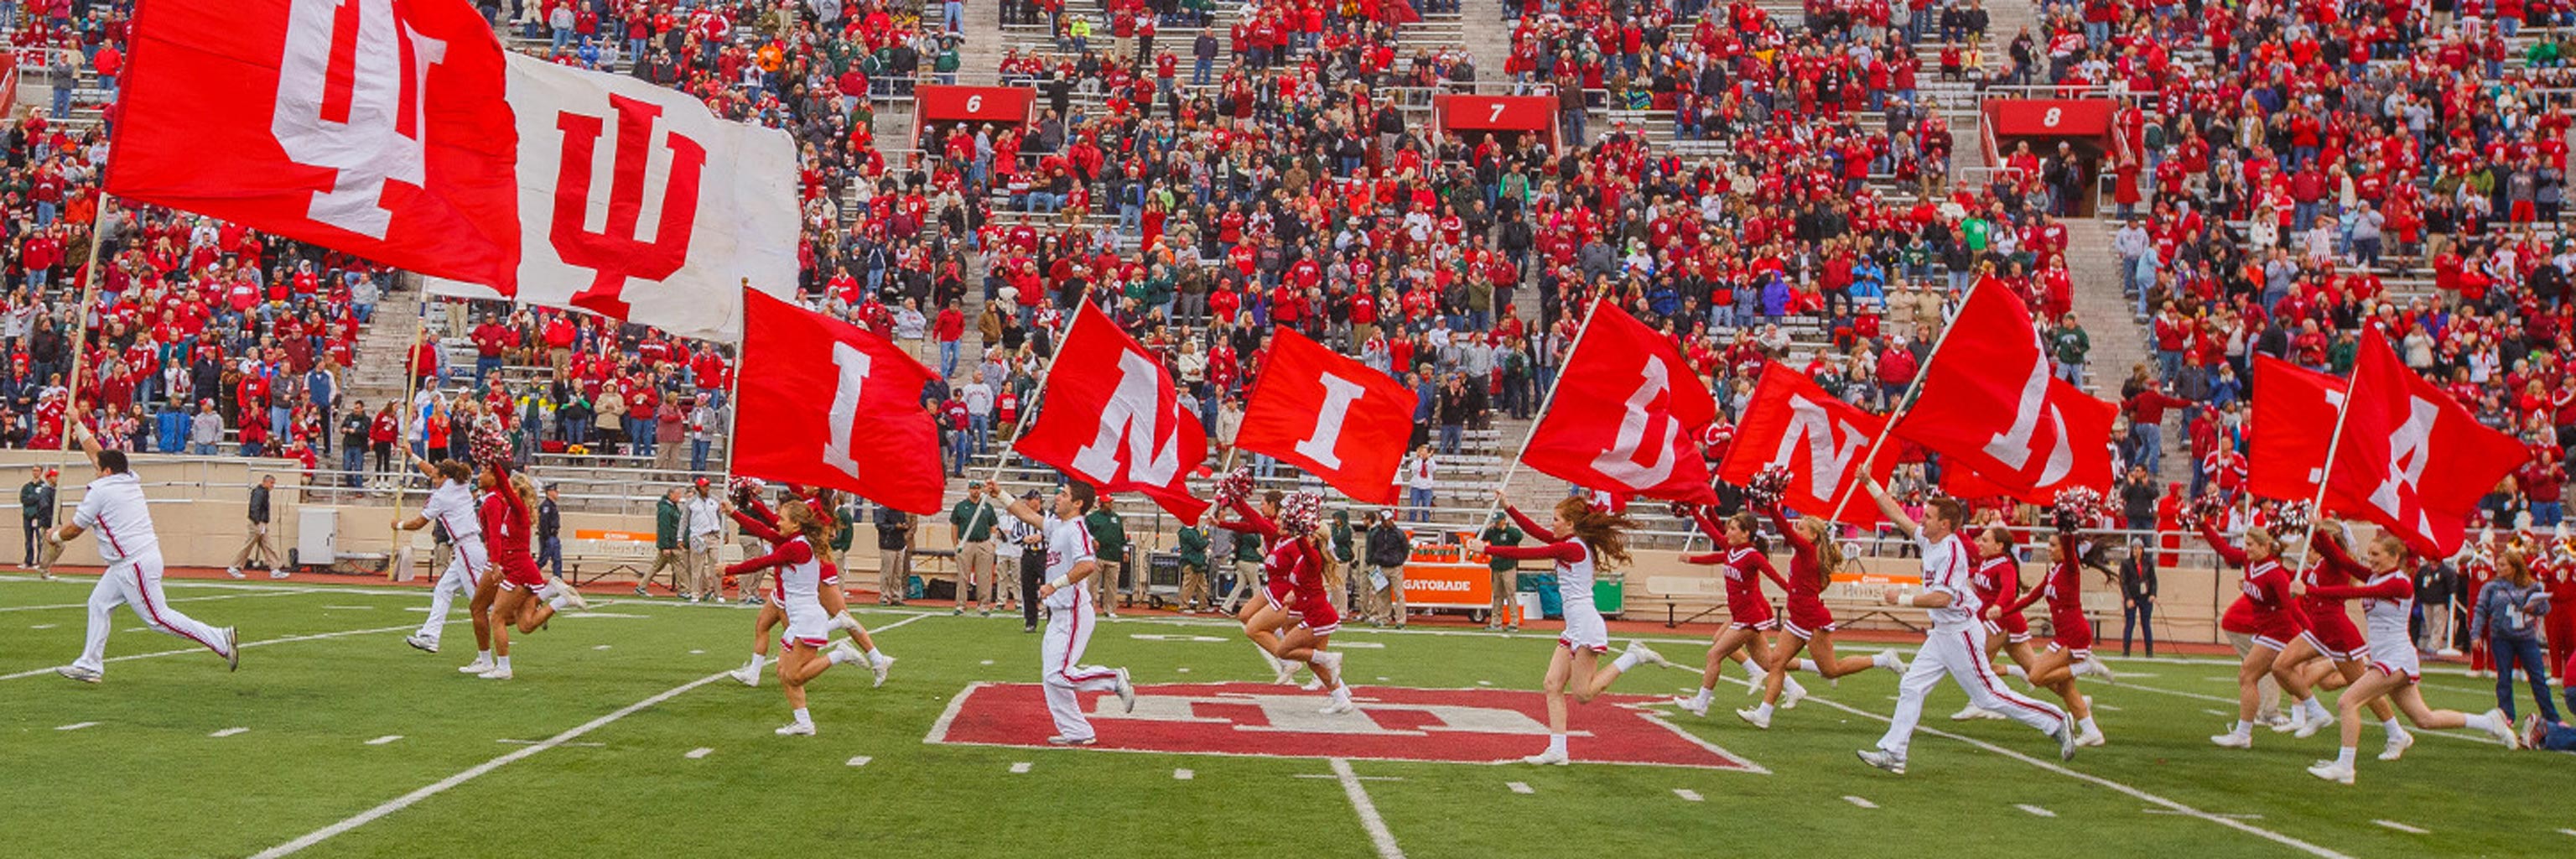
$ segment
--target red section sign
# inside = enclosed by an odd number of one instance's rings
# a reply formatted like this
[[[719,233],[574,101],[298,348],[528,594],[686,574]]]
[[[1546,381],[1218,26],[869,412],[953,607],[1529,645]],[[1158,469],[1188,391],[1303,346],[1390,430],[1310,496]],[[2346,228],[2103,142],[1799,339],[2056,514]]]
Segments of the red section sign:
[[[1995,137],[2109,137],[2112,125],[2113,102],[2100,99],[2024,100],[1998,99],[1985,102],[1984,107],[1988,128]]]
[[[1557,102],[1556,98],[1545,96],[1509,96],[1443,95],[1438,98],[1443,129],[1485,131],[1546,131],[1552,128]]]
[[[921,122],[988,122],[1008,124],[1028,123],[1035,93],[1027,88],[923,85],[915,89]]]
[[[1544,697],[1536,691],[1496,689],[1426,689],[1354,687],[1357,712],[1334,715],[1319,714],[1323,696],[1277,685],[1239,683],[1140,685],[1133,712],[1122,712],[1113,696],[1084,696],[1084,707],[1097,732],[1098,748],[1131,752],[1481,763],[1512,761],[1545,748],[1548,735]],[[1646,705],[1669,702],[1656,696],[1603,696],[1570,711],[1571,752],[1577,762],[1768,771],[1673,725]],[[1040,685],[1033,683],[976,683],[955,698],[925,739],[927,743],[1048,748],[1045,738],[1053,732]]]

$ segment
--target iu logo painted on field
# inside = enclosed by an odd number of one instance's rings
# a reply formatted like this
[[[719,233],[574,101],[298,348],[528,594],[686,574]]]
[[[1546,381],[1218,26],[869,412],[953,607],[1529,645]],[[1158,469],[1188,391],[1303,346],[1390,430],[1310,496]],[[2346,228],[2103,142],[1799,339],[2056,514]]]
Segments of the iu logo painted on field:
[[[565,263],[597,272],[588,288],[570,298],[573,305],[619,319],[629,318],[629,307],[622,293],[629,279],[664,280],[685,265],[697,213],[701,171],[708,157],[705,146],[673,129],[663,136],[671,157],[652,240],[636,239],[649,180],[647,166],[660,106],[614,93],[607,98],[616,125],[606,220],[602,231],[585,230],[586,202],[591,198],[595,147],[606,123],[603,118],[565,111],[556,116],[564,142],[549,240]]]
[[[1158,753],[1488,763],[1515,760],[1544,746],[1547,733],[1543,695],[1533,691],[1494,689],[1424,689],[1354,686],[1357,713],[1320,715],[1323,696],[1276,685],[1250,683],[1139,685],[1134,712],[1122,712],[1112,696],[1085,697],[1101,749]],[[1604,696],[1571,712],[1574,756],[1580,762],[1694,767],[1768,772],[1759,766],[1678,728],[1645,706],[1666,700],[1652,696]],[[924,740],[929,743],[1044,748],[1052,727],[1038,683],[976,683],[962,691]]]

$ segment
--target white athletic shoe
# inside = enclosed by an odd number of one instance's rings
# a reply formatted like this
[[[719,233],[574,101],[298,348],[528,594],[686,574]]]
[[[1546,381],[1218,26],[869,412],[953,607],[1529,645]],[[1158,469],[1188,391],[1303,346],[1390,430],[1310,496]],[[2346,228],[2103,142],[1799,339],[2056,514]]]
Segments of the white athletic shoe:
[[[1906,769],[1906,757],[1902,754],[1875,748],[1856,751],[1856,755],[1864,762],[1893,774],[1902,775]]]
[[[1128,670],[1120,667],[1116,672],[1117,682],[1114,692],[1121,701],[1124,712],[1132,713],[1135,704],[1136,692],[1130,678]]]
[[[2305,731],[2300,736],[2312,734],[2315,729],[2307,727],[2305,712],[2295,709],[2283,713],[2279,720],[2267,722],[2267,726],[2275,733],[2288,733],[2296,731]]]
[[[2075,756],[2079,743],[2071,720],[2061,724],[2060,728],[2050,734],[2051,738],[2058,741],[2060,750],[2061,760],[2070,760]]]
[[[2079,663],[2084,666],[2089,666],[2089,672],[2105,682],[2116,682],[2117,678],[2115,673],[2103,660],[2095,659]]]
[[[590,608],[587,600],[576,590],[570,587],[559,579],[555,581],[558,593],[566,609],[573,611],[586,611]]]
[[[1893,651],[1880,651],[1872,656],[1872,666],[1886,669],[1901,675],[1908,671],[1909,665],[1903,658]]]
[[[1332,693],[1327,705],[1319,710],[1322,715],[1336,715],[1350,713],[1356,710],[1355,705],[1351,699],[1347,685],[1335,689]]]
[[[290,573],[282,569],[272,569],[269,573],[268,578],[272,580],[285,580],[290,578]]]
[[[1675,706],[1698,717],[1706,717],[1708,713],[1709,702],[1696,695],[1692,696],[1675,696],[1671,699]]]
[[[224,642],[224,649],[223,653],[226,659],[229,671],[237,671],[240,659],[237,627],[227,626],[219,630]]]
[[[872,662],[848,640],[844,639],[835,643],[829,652],[828,659],[836,664],[866,665]]]
[[[1770,714],[1762,712],[1759,707],[1739,709],[1735,711],[1739,718],[1759,729],[1766,729],[1770,726],[1771,718]]]
[[[1795,708],[1808,694],[1807,690],[1793,678],[1784,679],[1783,693],[1778,703],[1778,709],[1784,710]]]
[[[101,672],[76,666],[65,665],[56,669],[57,674],[69,679],[86,683],[97,684],[102,682],[103,676]]]
[[[846,610],[833,616],[827,623],[827,629],[836,629],[854,634],[862,630],[860,625]]]
[[[1291,685],[1296,668],[1293,664],[1284,661],[1265,650],[1258,651],[1274,672],[1274,685]]]
[[[2075,745],[2079,747],[2100,747],[2106,745],[2107,739],[2098,729],[2086,729],[2076,739]]]
[[[1955,721],[1966,721],[1988,719],[2001,719],[2006,718],[2003,714],[1981,708],[1971,704],[1966,706],[1961,710],[1951,715],[1951,719]]]
[[[2489,709],[2485,715],[2489,723],[2489,733],[2509,748],[2517,748],[2521,745],[2515,734],[2511,721],[2500,709]]]
[[[504,667],[495,667],[475,675],[481,679],[498,680],[511,680],[513,676],[511,669]]]
[[[866,660],[873,675],[873,688],[879,688],[887,681],[891,665],[897,660],[880,652]]]
[[[774,734],[781,736],[814,736],[816,732],[815,726],[809,722],[793,722],[775,729]]]
[[[1640,640],[1632,640],[1624,652],[1628,655],[1632,656],[1638,664],[1671,667],[1671,663]]]
[[[1551,748],[1538,754],[1525,757],[1520,760],[1524,763],[1534,765],[1570,765],[1570,760],[1566,754]]]
[[[761,669],[755,664],[748,663],[726,674],[731,678],[749,687],[758,687]]]
[[[1320,691],[1324,688],[1321,679],[1311,678],[1297,685],[1303,691]]]
[[[2262,716],[2258,719],[2262,724],[2276,732],[2284,732],[2290,729],[2292,725],[2291,717],[2278,712]]]
[[[2322,728],[2334,724],[2334,719],[2311,719],[2303,717],[2292,731],[2293,736],[2299,738],[2306,738],[2313,735]]]
[[[406,638],[405,643],[421,651],[434,654],[439,651],[439,640],[415,634]]]
[[[2380,761],[2397,761],[2416,741],[2411,733],[2401,731],[2396,734],[2388,737],[2383,751],[2377,756]]]
[[[2210,741],[2215,745],[2226,748],[2250,749],[2252,744],[2250,735],[2230,732],[2210,736]]]
[[[1091,737],[1075,738],[1058,735],[1048,737],[1045,741],[1051,745],[1073,747],[1088,747],[1096,744],[1096,738]]]
[[[1343,654],[1336,652],[1321,650],[1317,650],[1311,658],[1313,662],[1319,664],[1329,673],[1340,680],[1342,673]]]
[[[2028,682],[2028,675],[2026,670],[2018,664],[2009,664],[2004,667],[2004,673],[2008,676]]]
[[[237,580],[243,579],[246,577],[239,567],[227,567],[226,574],[229,578]]]
[[[2346,785],[2353,785],[2355,778],[2355,769],[2341,765],[2338,761],[2320,761],[2306,769],[2308,773],[2321,779]]]
[[[495,665],[489,658],[479,656],[476,660],[456,670],[461,673],[474,674],[478,675],[493,669]]]

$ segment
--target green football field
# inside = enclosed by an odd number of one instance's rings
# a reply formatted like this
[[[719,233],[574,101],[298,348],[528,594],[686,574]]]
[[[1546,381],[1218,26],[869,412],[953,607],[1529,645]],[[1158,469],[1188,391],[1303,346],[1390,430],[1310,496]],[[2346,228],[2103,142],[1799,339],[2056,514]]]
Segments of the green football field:
[[[1879,773],[1852,757],[1883,730],[1894,675],[1876,671],[1827,687],[1759,732],[1723,712],[1747,701],[1731,683],[1705,720],[1646,700],[1695,686],[1691,673],[1644,666],[1611,690],[1635,697],[1578,708],[1575,756],[1616,746],[1650,760],[1541,768],[1490,762],[1539,750],[1545,738],[1523,733],[1554,632],[1505,637],[1464,630],[1350,631],[1339,637],[1364,710],[1348,722],[1310,722],[1312,694],[1268,685],[1269,672],[1229,624],[1162,617],[1101,621],[1088,661],[1129,668],[1146,693],[1134,715],[1101,698],[1100,738],[1129,750],[1041,748],[1046,716],[1034,708],[1039,640],[1011,620],[903,610],[861,612],[899,662],[881,689],[860,670],[839,667],[811,686],[819,737],[774,737],[787,712],[772,672],[756,690],[717,674],[742,663],[754,616],[742,609],[610,598],[521,640],[513,682],[480,681],[452,670],[473,656],[461,611],[437,656],[401,644],[428,601],[420,589],[171,580],[171,605],[211,623],[241,627],[241,672],[119,611],[104,685],[74,684],[49,670],[78,654],[91,578],[43,582],[0,576],[0,839],[8,856],[1183,856],[1410,857],[1759,855],[1982,856],[1994,853],[2363,857],[2576,855],[2576,757],[2508,749],[2462,732],[2423,736],[2402,762],[2378,763],[2378,729],[2366,729],[2359,785],[2329,785],[2303,773],[2333,742],[2259,731],[2252,752],[2215,749],[2204,739],[2233,716],[2232,665],[2209,659],[2115,660],[2120,684],[2089,683],[2109,744],[2061,765],[2050,741],[2010,721],[1950,722],[1964,696],[1947,686],[1932,695],[1907,776]],[[2447,670],[2426,681],[2433,704],[2481,711],[2493,704],[2487,683]],[[1697,663],[1703,638],[1679,634],[1647,637],[1676,661]]]

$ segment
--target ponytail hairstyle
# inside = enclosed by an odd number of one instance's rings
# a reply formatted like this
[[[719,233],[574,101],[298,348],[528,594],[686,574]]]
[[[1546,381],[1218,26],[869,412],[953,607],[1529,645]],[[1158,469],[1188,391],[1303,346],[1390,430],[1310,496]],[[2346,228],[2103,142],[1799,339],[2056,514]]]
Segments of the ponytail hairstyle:
[[[783,504],[779,510],[780,523],[791,536],[802,537],[806,542],[814,558],[827,564],[837,566],[837,559],[832,556],[828,538],[829,528],[811,506],[801,503]]]
[[[2266,526],[2250,526],[2242,533],[2246,547],[2249,551],[2260,545],[2269,558],[2277,559],[2281,549],[2281,540]]]
[[[532,514],[539,508],[539,493],[534,483],[524,472],[505,472],[507,479],[508,489],[516,493],[523,504],[523,508]]]
[[[1768,552],[1767,541],[1763,538],[1756,516],[1749,511],[1740,511],[1726,520],[1726,524],[1743,531],[1748,535],[1747,545],[1758,551]]]
[[[1568,525],[1570,536],[1583,542],[1594,556],[1596,569],[1625,563],[1631,560],[1624,541],[1624,531],[1636,527],[1636,523],[1624,515],[1607,509],[1596,508],[1584,497],[1570,497],[1558,502],[1554,514]]]
[[[2370,541],[2372,545],[2387,554],[2397,562],[2393,569],[2403,569],[2412,554],[2412,549],[2404,541],[2393,532],[2383,529]]]
[[[471,485],[474,481],[472,469],[461,460],[444,459],[435,464],[434,469],[441,478],[460,485]]]
[[[1810,540],[1817,555],[1817,572],[1819,589],[1830,583],[1832,573],[1840,569],[1844,561],[1842,547],[1834,538],[1829,523],[1819,517],[1809,515],[1797,520],[1793,526],[1811,531],[1813,535]]]

